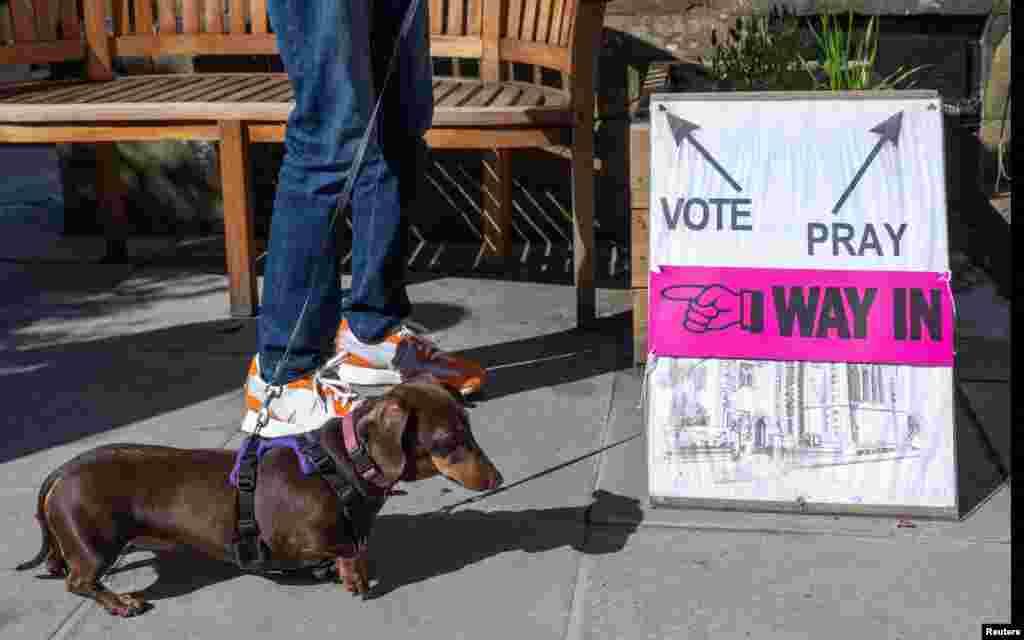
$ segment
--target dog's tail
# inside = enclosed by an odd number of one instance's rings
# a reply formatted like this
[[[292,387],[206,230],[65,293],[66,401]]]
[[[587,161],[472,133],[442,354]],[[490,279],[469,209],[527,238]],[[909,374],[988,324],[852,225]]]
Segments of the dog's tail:
[[[51,548],[52,543],[49,528],[46,523],[46,518],[44,510],[45,500],[55,482],[59,479],[64,469],[64,465],[54,470],[46,477],[41,486],[38,499],[36,518],[39,524],[42,534],[42,544],[40,549],[36,556],[29,560],[20,564],[14,568],[18,571],[23,571],[37,566],[45,560]]]

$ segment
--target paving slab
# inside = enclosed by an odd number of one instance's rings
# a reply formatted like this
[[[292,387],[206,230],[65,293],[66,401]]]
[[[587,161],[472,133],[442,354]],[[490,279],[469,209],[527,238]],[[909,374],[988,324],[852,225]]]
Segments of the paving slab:
[[[45,571],[44,567],[18,572],[14,570],[14,566],[33,557],[40,548],[41,533],[34,517],[37,498],[35,490],[14,493],[0,491],[0,521],[5,539],[0,545],[0,638],[49,638],[55,629],[82,604],[82,599],[67,592],[63,581],[36,578]]]
[[[385,505],[384,513],[424,513],[452,507],[488,512],[511,509],[556,509],[580,523],[584,521],[585,509],[592,501],[599,449],[607,422],[608,404],[611,395],[612,373],[592,379],[538,389],[525,393],[482,402],[469,411],[474,436],[504,476],[506,485],[497,491],[484,494],[469,491],[442,477],[400,486],[409,494],[393,498]]]
[[[617,374],[608,443],[622,443],[603,453],[598,476],[597,489],[611,494],[634,499],[641,508],[635,508],[628,503],[612,501],[598,502],[590,512],[590,521],[596,524],[641,524],[645,526],[683,528],[698,530],[759,532],[826,535],[847,537],[892,538],[903,540],[909,545],[928,539],[941,539],[953,544],[981,542],[1008,544],[1010,539],[1010,488],[995,466],[985,456],[976,440],[958,436],[958,456],[968,450],[973,466],[962,459],[960,472],[961,501],[970,501],[970,507],[961,521],[914,519],[912,528],[898,527],[899,518],[856,515],[835,515],[745,512],[710,509],[651,507],[647,484],[646,438],[640,404],[642,378],[639,369]],[[965,448],[973,442],[978,449]],[[968,433],[961,426],[960,433]]]
[[[141,336],[134,346],[152,348],[175,336],[157,332],[161,330],[178,331],[190,336],[195,333],[194,325],[212,323],[211,327],[215,332],[234,325],[228,322],[226,278],[222,275],[181,268],[133,268],[129,265],[103,265],[77,269],[81,276],[71,275],[77,270],[66,265],[29,268],[38,292],[20,318],[14,347],[20,350],[62,346],[106,339],[122,339],[132,336]],[[195,345],[206,347],[221,342],[216,333],[211,333]],[[90,277],[89,287],[80,289],[73,286]],[[144,333],[154,333],[147,341],[140,338]],[[94,274],[110,273],[105,279]]]
[[[62,433],[62,443],[44,447],[0,463],[0,495],[10,492],[35,491],[49,472],[79,454],[103,444],[120,443],[153,444],[186,448],[222,448],[237,430],[242,408],[241,392],[232,392],[227,394],[120,427],[87,434]],[[23,515],[31,518],[31,511]],[[50,428],[59,428],[59,422]]]
[[[968,546],[929,543],[908,545],[899,540],[823,536],[775,535],[755,532],[687,531],[643,528],[628,539],[623,550],[607,557],[583,556],[577,632],[569,638],[686,638],[690,640],[721,638],[795,639],[802,638],[980,638],[981,623],[1010,620],[1010,544],[975,543]],[[597,530],[591,541],[598,544],[603,534]]]
[[[365,602],[348,595],[340,585],[313,581],[299,576],[273,578],[243,574],[229,566],[180,553],[157,553],[139,552],[126,556],[121,564],[135,567],[112,575],[105,582],[116,591],[141,590],[155,607],[144,615],[126,620],[113,618],[92,604],[63,628],[59,637],[88,638],[203,638],[227,632],[231,637],[271,638],[375,637],[386,638],[564,638],[570,608],[584,532],[583,526],[533,512],[511,511],[485,514],[468,512],[443,518],[383,516],[377,522],[371,554],[377,577],[373,598]]]

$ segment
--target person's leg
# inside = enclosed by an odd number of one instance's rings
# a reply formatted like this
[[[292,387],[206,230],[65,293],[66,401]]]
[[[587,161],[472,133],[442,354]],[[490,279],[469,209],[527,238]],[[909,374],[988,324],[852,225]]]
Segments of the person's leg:
[[[272,217],[258,329],[258,353],[250,365],[245,393],[246,413],[241,429],[253,433],[265,406],[270,414],[260,433],[268,437],[317,429],[328,419],[349,413],[355,396],[343,385],[332,385],[315,371],[321,366],[323,338],[332,334],[340,321],[340,291],[338,276],[336,236],[331,225],[345,181],[354,167],[358,148],[369,123],[374,96],[369,49],[369,16],[366,0],[269,0],[268,7],[283,63],[294,89],[295,105],[286,130],[285,150]],[[400,218],[396,192],[396,180],[384,162],[379,144],[372,135],[354,189],[355,210],[362,211],[374,197],[374,216],[380,220]],[[324,384],[312,384],[314,378]]]
[[[336,241],[330,223],[371,114],[375,98],[369,49],[369,9],[365,0],[269,0],[268,5],[282,60],[294,87],[295,105],[287,127],[284,158],[272,216],[259,325],[259,360],[264,377],[272,376],[291,338],[291,354],[282,367],[282,382],[296,379],[320,365],[322,336],[331,334],[338,325],[340,313]],[[369,340],[396,323],[408,311],[403,289],[389,286],[403,241],[397,176],[382,154],[378,127],[371,135],[352,193],[354,232],[352,315],[356,331]]]
[[[427,26],[427,0],[420,0],[407,33],[401,37],[401,24],[413,0],[376,0],[370,4],[372,12],[370,46],[374,87],[384,94],[374,137],[381,149],[380,164],[366,167],[365,171],[378,173],[383,179],[368,179],[357,184],[364,188],[354,195],[352,211],[353,233],[351,304],[345,315],[349,329],[363,343],[379,342],[392,332],[411,311],[405,280],[410,209],[425,159],[424,132],[429,128],[433,112],[432,73]],[[391,57],[396,54],[397,43],[397,55],[388,85],[384,86]]]
[[[390,179],[364,182],[368,191],[356,194],[353,204],[353,253],[351,306],[337,332],[337,346],[344,359],[335,369],[338,377],[353,384],[396,384],[421,372],[430,372],[449,385],[467,394],[479,390],[486,375],[480,364],[445,354],[401,322],[411,311],[405,283],[408,226],[426,166],[427,150],[422,136],[431,124],[433,113],[432,63],[430,58],[427,16],[428,0],[420,0],[405,37],[400,36],[404,16],[414,0],[374,0],[372,47],[374,83],[384,92],[377,138],[381,145],[381,171]],[[390,59],[397,44],[398,55],[387,88],[383,85]]]

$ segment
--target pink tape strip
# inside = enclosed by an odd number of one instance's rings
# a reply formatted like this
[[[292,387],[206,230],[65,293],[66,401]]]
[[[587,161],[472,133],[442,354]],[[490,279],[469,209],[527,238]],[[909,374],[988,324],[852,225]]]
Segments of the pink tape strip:
[[[954,354],[954,303],[945,273],[935,272],[825,270],[697,267],[661,267],[660,272],[650,274],[649,334],[651,351],[660,356],[899,364],[927,366],[953,366]]]

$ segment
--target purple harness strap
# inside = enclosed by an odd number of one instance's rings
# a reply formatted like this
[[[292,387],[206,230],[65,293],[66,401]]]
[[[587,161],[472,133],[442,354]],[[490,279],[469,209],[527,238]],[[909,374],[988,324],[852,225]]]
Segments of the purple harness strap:
[[[269,450],[277,448],[288,448],[294,451],[299,461],[303,475],[311,475],[316,472],[316,469],[303,450],[299,440],[303,435],[291,435],[272,438],[260,438],[257,447],[257,464]],[[237,487],[239,470],[242,456],[245,451],[251,436],[247,436],[243,441],[238,450],[233,468],[229,477],[230,484]]]

